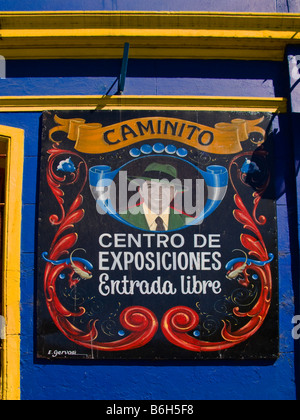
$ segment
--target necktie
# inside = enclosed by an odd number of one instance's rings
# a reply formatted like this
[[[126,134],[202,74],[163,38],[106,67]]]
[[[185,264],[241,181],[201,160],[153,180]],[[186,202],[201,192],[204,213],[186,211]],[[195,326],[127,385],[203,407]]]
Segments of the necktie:
[[[163,224],[163,219],[159,216],[155,219],[156,225],[157,223],[156,231],[165,231],[164,222]]]

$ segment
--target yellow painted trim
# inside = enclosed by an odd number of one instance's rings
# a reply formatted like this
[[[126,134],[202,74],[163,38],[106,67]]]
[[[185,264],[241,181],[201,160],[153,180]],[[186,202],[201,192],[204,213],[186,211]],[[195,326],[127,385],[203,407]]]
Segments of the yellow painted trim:
[[[21,242],[21,220],[22,198],[22,181],[24,150],[24,130],[13,128],[0,125],[0,129],[1,141],[7,141],[7,169],[6,192],[6,201],[4,221],[4,239],[3,262],[3,313],[6,323],[6,337],[3,341],[1,382],[2,380],[2,400],[20,400],[20,264]]]
[[[101,109],[105,110],[118,109],[143,109],[147,110],[156,109],[162,109],[171,110],[177,108],[183,110],[230,110],[249,111],[276,112],[285,113],[287,110],[287,102],[286,98],[225,97],[191,96],[130,96],[132,95],[112,96],[82,95],[72,95],[70,96],[0,96],[0,112],[40,112],[46,110],[92,110]]]
[[[68,12],[0,12],[1,30],[0,53],[8,59],[51,59],[68,58],[72,59],[95,58],[122,58],[124,42],[130,42],[130,57],[139,59],[144,58],[160,59],[209,58],[271,60],[283,60],[286,46],[300,42],[300,14],[260,13],[188,12],[86,11],[70,11]]]

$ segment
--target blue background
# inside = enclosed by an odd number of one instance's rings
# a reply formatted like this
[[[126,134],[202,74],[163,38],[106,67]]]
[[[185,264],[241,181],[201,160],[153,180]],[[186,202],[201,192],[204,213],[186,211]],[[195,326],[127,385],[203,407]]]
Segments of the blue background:
[[[297,0],[203,0],[131,0],[66,0],[63,2],[60,0],[51,0],[47,2],[40,0],[32,0],[28,1],[20,0],[0,0],[0,10],[5,11],[20,11],[73,10],[136,10],[159,11],[167,10],[172,11],[211,11],[256,12],[284,12],[296,13],[300,11],[300,5]]]
[[[295,160],[293,140],[297,140],[298,118],[290,113],[276,118],[274,124],[274,140],[276,144],[276,172],[279,255],[280,358],[275,362],[222,361],[208,362],[101,362],[87,363],[65,362],[46,364],[36,361],[34,357],[34,339],[35,269],[36,209],[38,170],[38,159],[41,113],[29,113],[0,113],[0,124],[19,127],[25,130],[25,147],[23,191],[21,293],[21,396],[22,400],[97,399],[138,399],[206,400],[223,399],[229,400],[244,399],[296,399],[297,359],[299,360],[298,345],[291,337],[292,317],[298,311],[299,275],[297,223],[297,201],[295,173]],[[217,60],[130,60],[124,94],[129,95],[203,95],[216,96],[289,97],[289,83],[286,63],[276,62],[256,62]],[[121,60],[32,61],[7,61],[7,78],[0,81],[0,95],[48,95],[105,94],[119,75]],[[204,0],[166,1],[123,0],[51,1],[47,3],[36,0],[29,2],[0,0],[0,10],[118,10],[207,10],[275,12],[300,12],[298,1],[212,1]]]

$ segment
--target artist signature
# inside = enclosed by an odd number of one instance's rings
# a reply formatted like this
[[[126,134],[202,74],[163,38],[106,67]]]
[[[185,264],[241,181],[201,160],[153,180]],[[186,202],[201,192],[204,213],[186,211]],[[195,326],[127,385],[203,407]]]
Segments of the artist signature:
[[[58,350],[54,349],[56,350],[50,350],[48,351],[48,355],[52,357],[52,358],[61,357],[75,356],[77,355],[77,351],[75,350]]]

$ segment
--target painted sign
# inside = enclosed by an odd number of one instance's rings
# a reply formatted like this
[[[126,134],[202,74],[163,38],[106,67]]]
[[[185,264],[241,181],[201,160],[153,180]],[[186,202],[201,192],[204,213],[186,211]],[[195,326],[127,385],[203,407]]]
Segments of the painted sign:
[[[277,276],[277,237],[272,162],[271,113],[171,111],[128,111],[64,112],[44,112],[41,149],[38,230],[37,329],[37,357],[49,359],[247,359],[276,358],[278,350]]]

